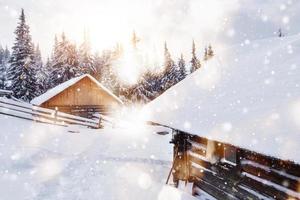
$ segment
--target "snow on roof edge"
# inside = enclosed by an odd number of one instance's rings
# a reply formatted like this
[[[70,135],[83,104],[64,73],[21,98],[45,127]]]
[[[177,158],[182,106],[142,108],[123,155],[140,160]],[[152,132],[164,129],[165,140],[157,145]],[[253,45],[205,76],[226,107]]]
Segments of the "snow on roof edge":
[[[93,77],[92,76],[88,74],[84,74],[84,75],[79,76],[71,79],[65,82],[60,84],[53,88],[49,90],[43,94],[33,99],[30,103],[38,106],[57,95],[66,89],[78,82],[84,78],[88,77],[89,78],[95,83],[96,83],[98,87],[99,87],[109,94],[110,95],[121,104],[124,104],[120,99],[104,86]]]
[[[300,33],[292,36],[281,38],[273,37],[252,41],[251,45],[246,46],[228,54],[225,59],[221,59],[217,56],[215,61],[207,64],[219,64],[222,68],[222,76],[224,80],[230,80],[224,78],[229,74],[231,78],[238,73],[233,73],[241,70],[251,74],[253,70],[247,65],[243,68],[237,68],[238,66],[243,65],[251,59],[250,66],[265,66],[263,75],[251,76],[251,79],[245,79],[244,84],[255,81],[259,84],[259,80],[263,81],[269,78],[269,71],[275,70],[277,72],[274,79],[273,86],[265,87],[264,91],[268,90],[270,94],[279,94],[283,96],[287,93],[287,87],[294,98],[283,102],[274,110],[271,105],[274,105],[274,97],[268,106],[271,109],[261,109],[261,104],[259,108],[263,112],[255,113],[254,111],[246,98],[242,99],[243,105],[232,107],[235,109],[228,109],[220,114],[215,124],[209,122],[214,122],[213,113],[217,109],[213,109],[210,114],[204,114],[212,107],[207,107],[209,102],[216,99],[214,95],[206,96],[210,91],[202,93],[195,97],[199,102],[200,96],[202,101],[200,105],[202,110],[202,114],[194,115],[195,111],[188,115],[184,116],[184,109],[193,108],[189,105],[194,101],[187,98],[182,98],[178,100],[182,108],[175,108],[177,102],[169,106],[170,100],[175,98],[177,93],[188,91],[182,82],[175,85],[172,90],[168,90],[159,97],[146,105],[145,109],[152,112],[152,116],[148,117],[148,121],[167,126],[173,129],[193,134],[213,140],[230,144],[266,155],[285,160],[289,160],[300,164],[299,155],[288,149],[294,145],[299,146],[298,124],[295,118],[290,111],[291,106],[295,106],[299,92],[296,87],[299,79],[296,79],[296,73],[300,73],[299,69],[288,74],[288,70],[293,70],[294,63],[299,63],[299,57],[297,60],[297,50],[300,51]],[[251,126],[256,118],[252,116],[256,114],[259,118],[268,120],[272,116],[277,121],[276,115],[282,116],[289,114],[292,120],[281,117],[279,122],[276,123],[276,131],[263,131],[263,123],[257,127]],[[242,121],[234,121],[236,114],[246,106],[246,110],[250,105],[250,110],[253,114],[241,115],[244,116]],[[217,108],[224,108],[233,100],[222,97],[223,100],[217,101],[210,105],[222,105]],[[276,65],[268,65],[260,62],[264,55],[268,55],[270,50],[272,53],[268,59],[276,61]],[[230,94],[230,90],[239,90],[231,84],[224,85],[219,83],[218,88],[227,89],[225,94]],[[186,80],[199,80],[199,74],[204,72],[198,71],[190,75]],[[290,53],[286,50],[289,46],[293,46],[294,53]],[[237,45],[232,45],[221,49],[223,52]],[[252,128],[259,131],[259,134],[252,135]],[[272,95],[263,95],[264,99],[269,100]],[[227,114],[231,113],[230,117],[224,117],[223,113]],[[226,132],[227,125],[229,125],[230,132]],[[285,69],[286,73],[282,73],[279,69]],[[281,82],[288,77],[289,82]],[[235,64],[236,56],[240,61]],[[262,140],[256,145],[257,138]],[[233,122],[233,129],[231,132],[231,122]],[[284,57],[276,56],[283,53]],[[244,134],[238,134],[242,130]],[[204,65],[201,70],[206,69]],[[271,89],[276,87],[276,91]],[[239,96],[234,98],[239,100]],[[283,135],[287,137],[281,139]],[[224,83],[233,83],[228,81]],[[258,91],[258,96],[261,95]],[[266,142],[264,138],[267,138]]]
[[[204,134],[203,135],[198,132],[196,134],[196,132],[192,130],[188,131],[174,125],[171,125],[167,123],[162,122],[158,122],[153,120],[151,121],[147,121],[154,124],[160,126],[168,128],[172,130],[176,130],[185,133],[198,136],[209,140],[226,144],[235,146],[235,147],[251,151],[271,157],[278,159],[284,160],[285,161],[289,161],[293,163],[300,164],[300,161],[295,160],[291,158],[286,158],[281,156],[275,155],[273,155],[267,152],[267,153],[263,151],[249,148],[239,144],[233,143],[228,142],[230,141],[223,140],[219,138],[211,138]]]

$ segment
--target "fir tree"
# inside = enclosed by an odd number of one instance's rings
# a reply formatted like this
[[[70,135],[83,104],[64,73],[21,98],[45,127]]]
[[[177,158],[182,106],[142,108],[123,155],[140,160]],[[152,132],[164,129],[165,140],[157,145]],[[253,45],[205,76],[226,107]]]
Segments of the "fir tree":
[[[51,88],[52,87],[51,76],[50,77],[52,70],[52,66],[51,59],[48,57],[46,62],[43,68],[44,76],[45,74],[44,85],[44,92],[45,92]]]
[[[105,50],[104,52],[103,50],[101,61],[102,59],[101,69],[100,82],[106,87],[112,91],[116,94],[119,94],[120,84],[117,78],[115,70],[112,65],[113,62],[118,58],[116,52],[114,51]]]
[[[0,44],[0,89],[4,89],[5,88],[6,72],[5,57],[5,51]]]
[[[36,69],[36,70],[40,70],[41,69],[43,65],[41,53],[39,46],[39,44],[37,44],[36,48],[35,46],[34,55],[34,61]]]
[[[98,80],[102,79],[101,78],[101,76],[103,68],[104,63],[102,58],[100,54],[98,53],[100,52],[96,52],[94,55],[94,61],[93,66],[94,70],[91,73],[91,75],[97,79]]]
[[[45,82],[46,82],[47,75],[44,68],[41,54],[40,50],[39,45],[37,45],[34,52],[34,66],[36,77],[35,76],[36,82],[36,96],[37,96],[45,92],[46,88]]]
[[[170,72],[174,65],[174,61],[172,60],[171,55],[168,49],[167,44],[165,41],[164,50],[164,65],[165,71]]]
[[[206,46],[204,52],[204,56],[203,60],[206,61],[208,60],[208,50]]]
[[[193,39],[192,48],[192,52],[191,67],[191,73],[192,73],[201,67],[201,64],[199,60],[196,55],[196,49],[194,40]]]
[[[7,45],[4,51],[4,55],[2,63],[4,71],[4,79],[3,77],[4,85],[4,89],[7,89],[7,72],[9,68],[10,54],[10,50],[9,52]]]
[[[163,76],[161,80],[161,84],[162,88],[160,88],[164,91],[177,83],[178,81],[177,73],[178,69],[173,60],[167,46],[167,43],[165,43],[164,50],[164,64],[165,70],[163,74]]]
[[[181,54],[181,56],[178,62],[178,77],[179,81],[183,80],[186,76],[187,74],[186,70],[186,66],[185,61],[183,57],[183,54]]]
[[[93,62],[94,62],[93,55],[92,57],[91,51],[90,42],[88,37],[86,33],[84,35],[84,40],[82,44],[80,45],[79,52],[79,67],[80,69],[82,74],[86,74],[87,73],[91,74],[95,74],[96,71],[95,70]]]
[[[214,56],[214,50],[213,52],[212,47],[210,43],[208,47],[207,54],[208,58],[210,58]]]
[[[80,69],[78,65],[78,56],[77,52],[76,45],[71,43],[72,42],[68,41],[64,33],[63,33],[61,37],[61,41],[55,41],[54,47],[53,58],[51,62],[51,66],[52,68],[50,76],[50,79],[51,87],[53,87],[66,81],[82,74]]]
[[[22,8],[21,14],[19,18],[19,22],[15,32],[16,36],[15,42],[12,48],[12,53],[10,61],[10,66],[8,70],[8,74],[7,75],[9,83],[8,85],[10,90],[12,90],[15,97],[21,99],[25,101],[29,101],[35,97],[35,92],[36,84],[34,66],[33,60],[34,54],[33,44],[32,43],[30,34],[29,27],[26,23],[24,11]]]
[[[136,49],[137,48],[137,44],[141,41],[140,40],[137,36],[135,32],[136,31],[133,31],[132,40],[131,40],[133,48]]]
[[[4,61],[7,65],[7,69],[8,67],[8,65],[10,57],[10,50],[9,52],[7,45],[4,51]]]

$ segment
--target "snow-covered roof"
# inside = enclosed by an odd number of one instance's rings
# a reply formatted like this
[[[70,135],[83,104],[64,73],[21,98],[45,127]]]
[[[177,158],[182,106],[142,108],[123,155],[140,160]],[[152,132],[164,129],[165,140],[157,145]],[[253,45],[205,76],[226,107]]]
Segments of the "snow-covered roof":
[[[45,93],[35,98],[30,102],[35,105],[40,105],[63,91],[71,86],[75,84],[84,78],[88,77],[90,80],[97,84],[97,86],[106,92],[111,96],[117,101],[121,104],[123,104],[123,102],[115,95],[100,83],[93,77],[91,75],[87,74],[80,76],[69,80],[49,90]]]
[[[214,140],[224,142],[280,158],[292,160],[300,163],[300,55],[300,34],[290,37],[265,39],[258,41],[250,41],[225,49],[217,51],[217,55],[198,70],[154,100],[147,105],[146,109],[152,113],[148,120],[167,126]]]

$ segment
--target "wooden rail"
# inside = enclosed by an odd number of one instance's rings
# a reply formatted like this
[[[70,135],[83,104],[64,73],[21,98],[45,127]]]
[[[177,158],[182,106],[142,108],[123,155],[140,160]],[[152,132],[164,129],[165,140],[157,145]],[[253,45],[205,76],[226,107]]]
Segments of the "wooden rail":
[[[68,124],[73,124],[85,126],[93,128],[100,128],[100,122],[101,116],[97,119],[89,119],[69,114],[61,112],[60,112],[56,110],[47,109],[36,106],[34,106],[28,103],[23,103],[9,99],[5,98],[0,98],[0,114],[3,114],[20,118],[45,123],[54,124],[62,126],[66,126]]]
[[[175,182],[179,180],[194,182],[194,193],[196,196],[198,191],[202,190],[208,193],[218,199],[267,199],[300,200],[300,165],[288,160],[283,160],[265,155],[245,149],[216,141],[209,140],[198,136],[185,133],[176,130],[172,141],[175,145],[174,149],[178,147],[179,151],[176,156],[174,154],[174,167],[173,178]]]

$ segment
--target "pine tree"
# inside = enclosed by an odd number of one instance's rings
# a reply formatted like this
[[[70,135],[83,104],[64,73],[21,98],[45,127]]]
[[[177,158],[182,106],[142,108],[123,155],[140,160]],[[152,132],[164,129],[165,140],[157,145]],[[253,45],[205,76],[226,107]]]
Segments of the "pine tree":
[[[164,50],[164,68],[165,68],[162,79],[161,80],[161,84],[162,88],[160,88],[164,91],[166,90],[177,83],[177,77],[176,75],[177,67],[171,57],[171,55],[168,49],[167,44],[168,43],[165,43]]]
[[[21,14],[19,18],[19,22],[15,32],[16,37],[15,42],[12,48],[12,53],[10,61],[10,66],[8,70],[8,74],[7,75],[9,83],[8,85],[10,90],[12,90],[15,97],[21,99],[25,101],[29,101],[35,97],[35,86],[36,82],[35,77],[35,73],[33,65],[34,65],[33,61],[34,51],[30,33],[29,27],[26,23],[24,11],[22,8]]]
[[[181,54],[181,56],[178,62],[178,72],[177,76],[178,74],[178,79],[179,81],[183,80],[186,76],[187,74],[186,70],[186,66],[185,61],[183,57],[183,54]]]
[[[45,92],[46,88],[45,82],[46,82],[47,75],[44,68],[41,54],[40,50],[39,45],[37,45],[34,52],[34,66],[36,77],[35,76],[36,82],[36,96],[38,96],[43,93]]]
[[[5,58],[5,51],[1,45],[0,46],[0,89],[4,89],[5,87],[6,73]]]
[[[167,44],[165,41],[164,50],[164,65],[165,71],[170,72],[174,65],[174,61],[172,60],[171,55],[168,49]]]
[[[10,64],[9,66],[10,56],[11,58],[10,51],[8,49],[7,45],[4,51],[3,64],[5,72],[4,75],[4,79],[5,77],[4,82],[4,89],[7,89],[7,72],[9,68]]]
[[[213,52],[212,47],[210,43],[208,47],[207,54],[208,58],[210,58],[214,56],[214,50]]]
[[[46,62],[43,68],[43,71],[45,76],[44,83],[44,92],[45,92],[51,88],[52,87],[51,76],[50,77],[52,70],[52,66],[51,59],[48,57]]]
[[[133,48],[136,49],[137,48],[137,44],[141,41],[140,40],[137,36],[135,32],[136,31],[133,31],[132,40],[131,40]]]
[[[206,61],[208,60],[208,50],[206,46],[204,52],[204,56],[203,60]]]
[[[94,64],[93,62],[94,69],[91,74],[94,77],[98,80],[102,79],[101,78],[101,76],[103,68],[104,63],[102,57],[99,53],[100,52],[96,52],[93,57],[94,57]]]
[[[115,70],[112,65],[112,63],[119,57],[116,57],[116,52],[108,50],[104,50],[101,57],[102,62],[101,67],[100,82],[106,87],[112,91],[113,91],[114,94],[119,94],[120,84],[120,83],[117,78]]]
[[[201,64],[199,60],[196,55],[196,49],[194,40],[193,39],[192,48],[192,52],[191,67],[191,73],[192,73],[201,67]]]
[[[6,63],[8,65],[10,58],[10,50],[9,52],[7,45],[4,51],[4,60]],[[8,68],[8,66],[6,67]]]
[[[78,65],[78,55],[76,47],[76,45],[68,41],[64,33],[63,33],[60,41],[55,41],[54,47],[53,58],[51,62],[52,70],[51,69],[50,79],[51,87],[53,87],[64,82],[82,74],[80,69]]]
[[[36,70],[40,70],[41,69],[43,65],[41,53],[39,46],[39,44],[37,44],[36,48],[35,46],[34,55],[34,61],[36,69]]]
[[[84,40],[82,44],[80,45],[79,52],[79,67],[82,75],[83,74],[87,74],[85,73],[91,74],[95,74],[94,61],[93,57],[91,53],[91,51],[90,42],[88,37],[86,33],[84,35]]]

